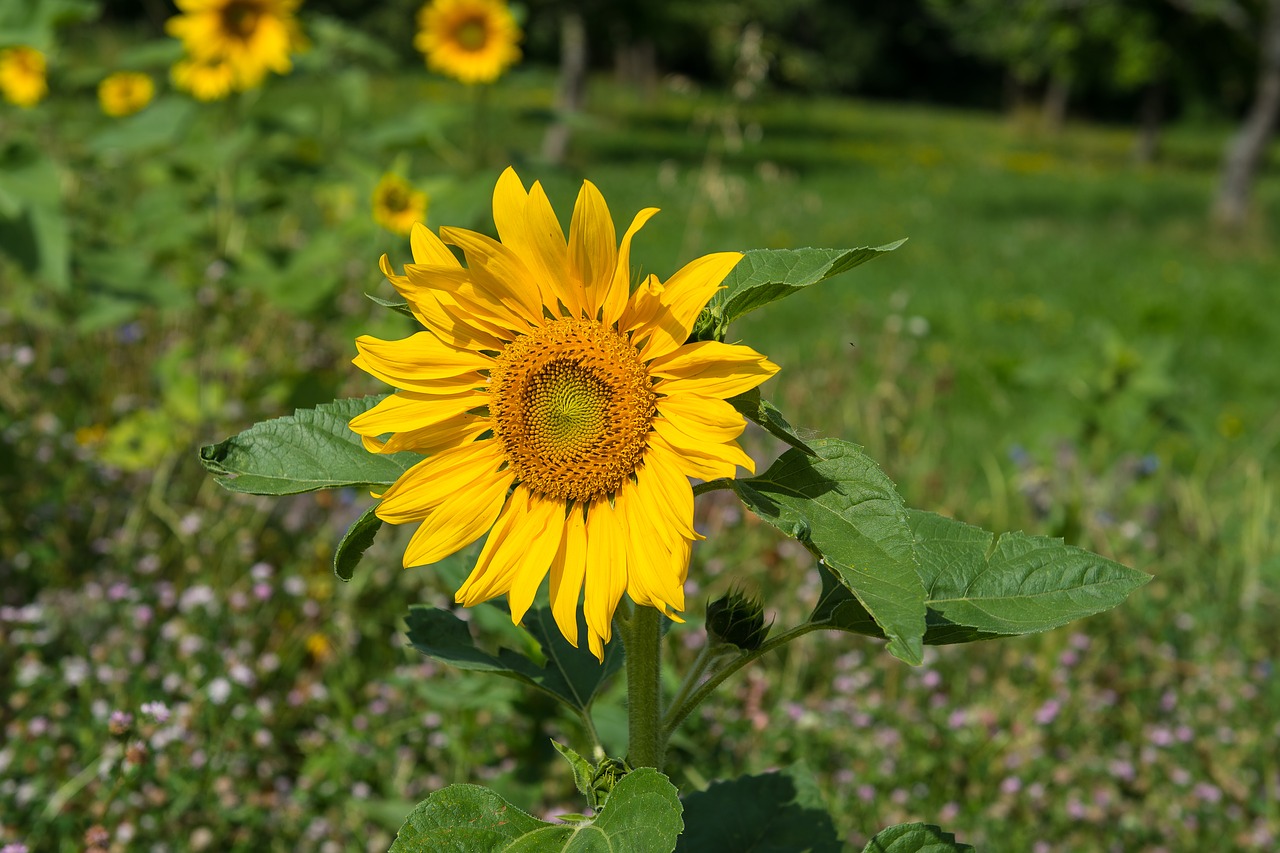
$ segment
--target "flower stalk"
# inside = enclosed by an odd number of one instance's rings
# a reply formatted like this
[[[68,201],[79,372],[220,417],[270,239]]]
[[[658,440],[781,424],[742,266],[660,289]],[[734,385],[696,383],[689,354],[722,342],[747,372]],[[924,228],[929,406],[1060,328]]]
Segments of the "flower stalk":
[[[629,762],[634,767],[651,767],[661,770],[665,755],[666,739],[662,728],[661,675],[661,614],[657,609],[646,606],[636,606],[633,611],[625,632],[628,697]]]

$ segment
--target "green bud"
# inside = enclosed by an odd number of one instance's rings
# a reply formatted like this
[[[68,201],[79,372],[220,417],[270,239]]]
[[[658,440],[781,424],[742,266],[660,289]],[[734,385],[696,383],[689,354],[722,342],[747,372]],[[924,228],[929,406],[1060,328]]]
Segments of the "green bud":
[[[765,624],[763,602],[757,597],[749,597],[736,588],[709,604],[706,613],[706,628],[712,642],[730,644],[744,651],[753,651],[761,647],[773,623]]]
[[[604,758],[594,770],[588,793],[588,800],[593,809],[597,811],[604,807],[606,800],[616,784],[627,774],[631,772],[632,768],[624,759]]]

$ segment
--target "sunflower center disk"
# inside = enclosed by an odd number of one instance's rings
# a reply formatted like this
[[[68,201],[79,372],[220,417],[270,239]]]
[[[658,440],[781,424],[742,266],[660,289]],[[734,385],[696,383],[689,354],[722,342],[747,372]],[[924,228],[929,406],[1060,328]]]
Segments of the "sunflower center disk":
[[[490,408],[494,429],[519,480],[538,493],[555,499],[594,500],[615,492],[641,462],[657,405],[652,383],[630,342],[596,322],[562,318],[507,345],[491,375]]]
[[[225,6],[221,14],[223,31],[243,41],[247,41],[256,31],[261,11],[258,4],[249,0],[242,2],[232,2]]]
[[[479,51],[484,47],[487,41],[487,29],[483,19],[468,19],[459,24],[455,31],[455,38],[460,47],[468,51]]]

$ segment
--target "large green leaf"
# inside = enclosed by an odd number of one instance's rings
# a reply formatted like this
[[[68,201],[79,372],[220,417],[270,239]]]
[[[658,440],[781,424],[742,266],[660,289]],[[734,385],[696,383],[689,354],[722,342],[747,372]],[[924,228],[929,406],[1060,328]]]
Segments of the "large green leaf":
[[[1011,532],[996,538],[990,532],[929,512],[911,510],[909,516],[916,543],[916,552],[929,606],[951,623],[994,634],[1026,634],[1048,630],[1115,607],[1136,589],[1149,581],[1151,576],[1056,539]]]
[[[641,768],[625,775],[614,788],[604,809],[592,820],[559,825],[537,820],[501,798],[492,790],[475,785],[455,784],[433,794],[415,808],[399,831],[389,853],[438,853],[445,850],[460,853],[665,853],[671,853],[682,828],[682,809],[675,787],[657,769]]]
[[[1056,539],[1035,537],[1019,532],[1002,534],[997,541],[992,532],[924,511],[908,510],[922,579],[926,588],[927,628],[923,642],[930,645],[955,644],[1045,631],[1117,606],[1128,594],[1148,581],[1150,576]],[[810,621],[827,622],[832,628],[878,637],[885,636],[862,605],[824,570],[822,595]]]
[[[905,240],[881,246],[846,249],[807,248],[803,249],[749,250],[724,280],[724,289],[706,306],[695,325],[695,337],[702,339],[714,338],[722,340],[729,324],[749,312],[851,269],[881,254],[896,250]]]
[[[911,532],[902,499],[885,473],[854,444],[826,438],[809,444],[816,456],[790,449],[760,476],[726,482],[754,513],[815,552],[872,616],[889,639],[889,652],[914,666],[922,661],[922,639],[925,629],[925,591],[916,569]]]
[[[414,648],[443,663],[463,669],[494,672],[544,690],[585,717],[598,691],[623,664],[624,652],[621,642],[606,645],[603,664],[584,647],[575,649],[561,634],[549,609],[541,607],[531,610],[522,623],[528,630],[541,649],[546,663],[536,661],[525,655],[505,647],[492,654],[476,644],[468,625],[450,611],[421,605],[412,607],[406,617],[408,639]],[[580,614],[580,637],[586,631]]]
[[[693,793],[684,798],[686,829],[675,848],[682,853],[700,853],[713,850],[748,851],[755,853],[793,853],[798,850],[813,853],[839,853],[843,848],[812,774],[802,763],[784,770],[713,783],[706,791]]]
[[[299,409],[293,415],[262,422],[220,443],[201,447],[200,457],[205,468],[219,478],[218,483],[233,491],[266,495],[289,495],[329,488],[387,486],[424,457],[411,453],[375,454],[364,449],[360,437],[346,427],[350,419],[368,410],[383,397],[372,396],[339,400],[309,409]]]
[[[936,826],[917,822],[890,827],[883,830],[871,839],[865,847],[863,853],[974,853],[975,848],[970,845],[956,842],[953,834],[945,832]]]

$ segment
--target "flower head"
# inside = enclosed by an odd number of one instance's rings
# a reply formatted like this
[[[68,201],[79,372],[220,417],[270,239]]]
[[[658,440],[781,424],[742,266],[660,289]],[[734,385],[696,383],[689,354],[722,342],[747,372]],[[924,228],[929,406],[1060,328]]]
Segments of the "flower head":
[[[109,116],[122,117],[137,113],[148,105],[154,96],[154,83],[149,75],[137,72],[119,72],[108,76],[99,84],[98,93],[99,101],[103,112]]]
[[[698,314],[742,255],[721,252],[691,262],[664,283],[652,274],[631,293],[631,239],[657,209],[642,209],[619,242],[605,201],[594,185],[586,181],[578,197],[567,240],[539,183],[526,190],[513,169],[506,170],[494,190],[494,216],[501,242],[467,230],[442,227],[439,238],[419,224],[411,232],[414,262],[397,276],[384,256],[381,267],[426,330],[398,342],[359,337],[356,366],[400,389],[349,424],[372,452],[414,451],[429,455],[383,492],[377,515],[392,523],[420,522],[404,554],[405,567],[434,563],[489,533],[473,571],[455,595],[467,607],[507,593],[513,620],[520,621],[548,573],[553,616],[566,639],[577,645],[580,596],[591,650],[601,658],[621,596],[668,613],[684,609],[684,586],[692,541],[693,496],[689,478],[733,477],[736,467],[755,468],[736,441],[746,422],[725,399],[760,385],[779,368],[748,347],[712,341],[685,343]],[[460,264],[444,241],[461,248],[467,265]]]
[[[401,235],[408,235],[414,223],[425,221],[428,202],[426,193],[414,189],[411,185],[398,175],[387,173],[381,179],[374,190],[372,198],[373,216],[377,223],[388,230]]]
[[[7,101],[21,107],[29,108],[40,102],[47,93],[46,70],[46,62],[44,54],[28,46],[19,46],[0,51],[0,92]]]
[[[291,54],[303,47],[303,40],[293,13],[302,0],[175,0],[183,14],[168,19],[166,31],[183,42],[189,57],[173,67],[174,83],[203,101],[224,97],[233,89],[246,90],[259,86],[269,71],[284,75],[292,69]]]
[[[521,57],[517,44],[521,38],[521,32],[504,0],[432,0],[421,8],[418,17],[419,30],[414,41],[415,47],[424,54],[429,68],[468,84],[492,82]]]

